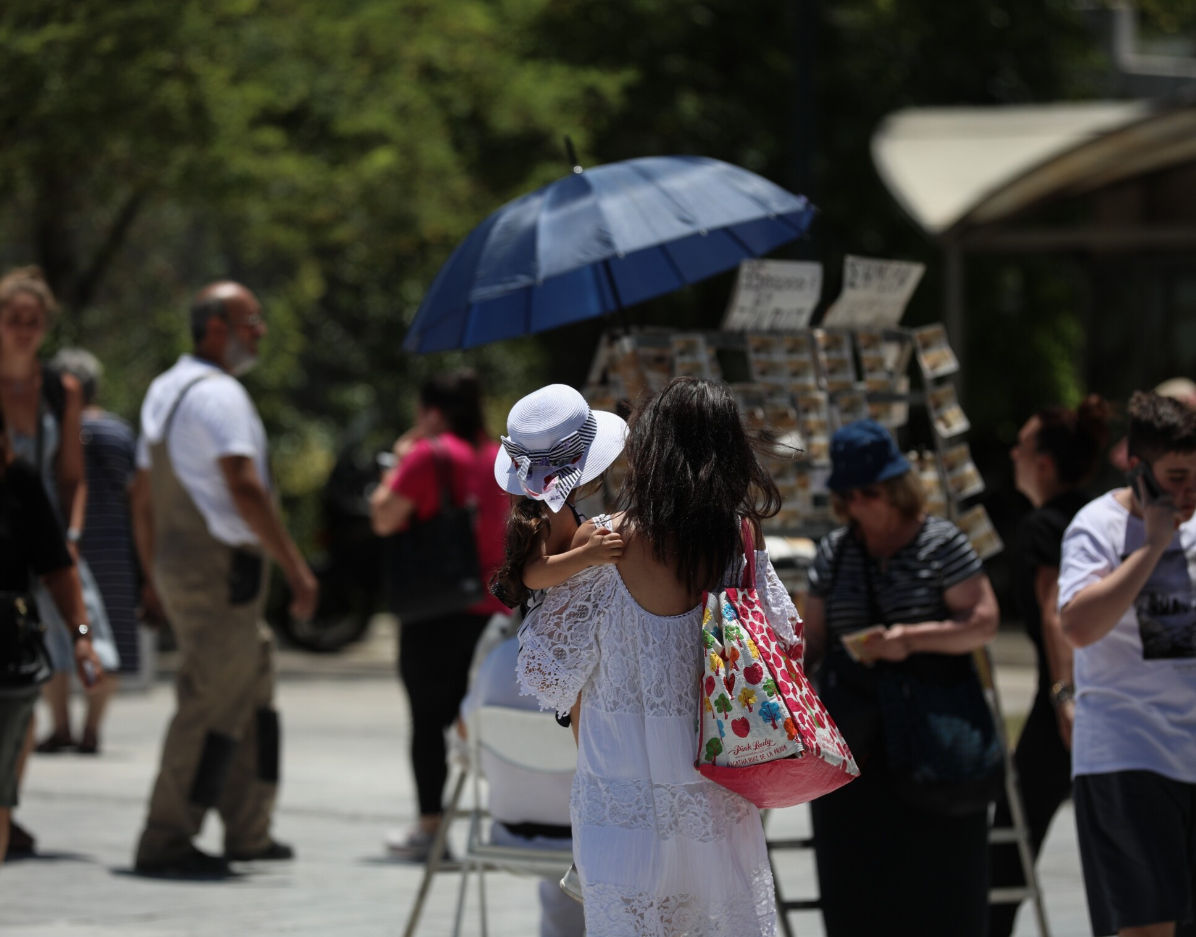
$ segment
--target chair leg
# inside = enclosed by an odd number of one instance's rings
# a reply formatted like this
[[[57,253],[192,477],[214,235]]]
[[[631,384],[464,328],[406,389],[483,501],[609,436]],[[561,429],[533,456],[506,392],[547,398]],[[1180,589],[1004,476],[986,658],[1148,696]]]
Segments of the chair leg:
[[[451,937],[460,937],[466,900],[467,884],[469,876],[474,867],[466,860],[462,865],[460,882],[458,889],[458,898],[454,916],[454,925]]]
[[[482,937],[488,937],[487,906],[484,879],[484,868],[479,865],[478,872],[478,886],[481,915],[481,933]]]
[[[456,814],[466,779],[466,772],[462,771],[457,778],[449,803],[430,848],[428,858],[425,863],[424,873],[417,891],[416,898],[405,929],[402,937],[414,937],[430,888],[433,876],[438,872],[442,863],[449,826]]]

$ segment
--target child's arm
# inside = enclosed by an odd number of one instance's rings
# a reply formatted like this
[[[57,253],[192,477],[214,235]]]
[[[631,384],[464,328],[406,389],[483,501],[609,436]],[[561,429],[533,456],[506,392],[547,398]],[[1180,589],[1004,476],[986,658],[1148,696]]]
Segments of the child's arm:
[[[547,540],[543,545],[541,555],[524,564],[522,577],[525,586],[530,589],[544,589],[558,585],[579,572],[591,566],[617,562],[622,556],[623,542],[620,536],[605,528],[597,529],[591,521],[586,521],[574,535],[571,548],[555,555],[548,553],[551,545]]]

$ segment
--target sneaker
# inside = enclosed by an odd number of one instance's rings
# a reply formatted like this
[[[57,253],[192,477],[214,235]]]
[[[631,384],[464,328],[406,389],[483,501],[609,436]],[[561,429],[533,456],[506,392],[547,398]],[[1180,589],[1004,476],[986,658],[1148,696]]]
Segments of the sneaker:
[[[388,833],[385,839],[385,843],[388,854],[392,859],[416,863],[427,862],[436,834],[426,832],[417,827],[404,831],[395,830]],[[451,855],[446,841],[441,862],[451,861]]]
[[[239,851],[226,849],[225,856],[226,860],[242,862],[253,861],[269,861],[290,860],[294,858],[295,852],[293,846],[271,839],[266,846],[257,850],[245,850]]]
[[[218,880],[227,878],[234,874],[224,858],[205,853],[194,847],[190,847],[188,852],[175,857],[148,861],[138,858],[134,866],[134,872],[141,876],[166,879],[205,880]]]
[[[579,875],[574,862],[569,868],[561,879],[559,883],[561,889],[567,896],[580,903],[584,901]]]

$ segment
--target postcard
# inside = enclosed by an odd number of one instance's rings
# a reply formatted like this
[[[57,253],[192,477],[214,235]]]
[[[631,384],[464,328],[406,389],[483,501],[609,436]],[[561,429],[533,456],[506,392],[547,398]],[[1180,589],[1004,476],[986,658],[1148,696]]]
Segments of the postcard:
[[[954,385],[949,383],[927,389],[927,401],[936,433],[942,438],[949,438],[965,432],[970,428],[970,423],[958,402]]]
[[[959,371],[958,361],[949,344],[945,328],[942,324],[932,324],[913,331],[914,340],[919,366],[927,379],[944,377]]]

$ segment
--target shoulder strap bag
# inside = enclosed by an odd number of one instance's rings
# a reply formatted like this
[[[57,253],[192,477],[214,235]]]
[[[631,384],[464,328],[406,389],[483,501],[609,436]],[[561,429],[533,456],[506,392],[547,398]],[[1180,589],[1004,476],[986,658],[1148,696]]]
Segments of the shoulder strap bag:
[[[426,521],[413,520],[408,528],[388,538],[388,547],[385,551],[391,610],[403,624],[443,616],[464,610],[486,598],[487,594],[476,544],[476,506],[471,502],[455,505],[451,485],[452,464],[439,440],[432,439],[430,443],[435,458],[440,497],[439,510]]]
[[[745,518],[742,528],[746,564],[740,587],[706,593],[703,617],[703,674],[698,698],[700,730],[696,766],[701,774],[763,808],[787,807],[812,800],[850,781],[860,773],[847,745],[806,676],[803,664],[784,653],[762,607],[756,587],[751,527]]]

